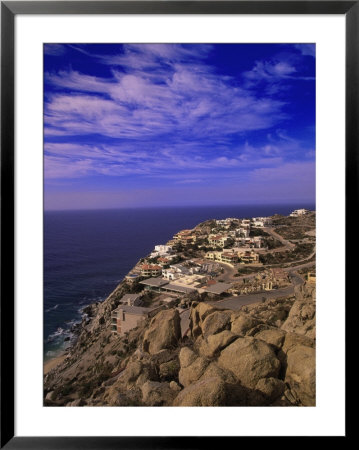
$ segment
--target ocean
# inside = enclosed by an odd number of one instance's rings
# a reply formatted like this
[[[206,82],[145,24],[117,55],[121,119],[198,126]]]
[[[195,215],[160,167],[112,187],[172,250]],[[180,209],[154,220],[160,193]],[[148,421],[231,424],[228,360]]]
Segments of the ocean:
[[[209,219],[223,219],[229,217],[245,218],[272,215],[277,213],[287,215],[292,211],[299,208],[315,209],[314,205],[294,204],[290,205],[240,206],[151,208],[85,211],[48,211],[44,213],[44,360],[57,356],[69,343],[68,338],[72,337],[70,327],[81,319],[81,309],[92,302],[104,300],[138,261],[152,251],[156,244],[164,244],[179,230],[193,227],[199,223]]]

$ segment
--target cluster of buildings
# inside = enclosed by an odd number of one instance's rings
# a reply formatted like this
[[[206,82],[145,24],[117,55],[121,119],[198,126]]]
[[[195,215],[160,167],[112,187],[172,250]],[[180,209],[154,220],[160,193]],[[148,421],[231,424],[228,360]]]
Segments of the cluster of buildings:
[[[265,245],[265,238],[261,236],[250,236],[251,228],[262,228],[271,224],[271,219],[266,217],[256,217],[251,219],[243,219],[231,218],[209,221],[204,226],[179,231],[164,245],[156,245],[150,255],[137,265],[125,278],[128,283],[136,283],[143,288],[139,294],[127,294],[123,296],[117,309],[112,312],[112,333],[122,335],[138,325],[140,321],[153,316],[161,309],[171,305],[186,301],[191,293],[205,293],[215,298],[227,293],[237,295],[283,287],[289,284],[288,274],[281,269],[270,269],[253,276],[249,276],[234,283],[227,283],[217,277],[223,270],[222,262],[233,266],[237,264],[259,265],[259,253]],[[197,246],[198,253],[196,258],[190,259],[183,257],[182,247],[191,246]],[[142,298],[150,294],[157,293],[151,307],[145,307]],[[297,216],[306,214],[307,210],[294,210],[290,216]],[[308,274],[308,280],[315,280],[315,274]]]
[[[253,277],[249,277],[241,280],[241,281],[234,283],[229,291],[233,295],[240,295],[260,292],[263,291],[268,291],[288,286],[290,282],[287,272],[280,268],[273,268],[260,273]]]
[[[162,278],[151,278],[140,281],[146,290],[157,292],[164,292],[179,295],[185,295],[197,292],[198,294],[204,293],[213,294],[214,296],[226,293],[231,286],[231,284],[217,281],[208,276],[196,274],[192,275],[182,276],[173,280],[169,280]]]
[[[224,262],[232,265],[236,263],[259,264],[259,254],[252,249],[248,248],[233,248],[228,250],[218,251],[210,251],[206,253],[205,257],[210,260]]]
[[[298,210],[294,210],[291,214],[290,212],[290,217],[297,217],[308,214],[310,211],[306,209],[296,209]]]

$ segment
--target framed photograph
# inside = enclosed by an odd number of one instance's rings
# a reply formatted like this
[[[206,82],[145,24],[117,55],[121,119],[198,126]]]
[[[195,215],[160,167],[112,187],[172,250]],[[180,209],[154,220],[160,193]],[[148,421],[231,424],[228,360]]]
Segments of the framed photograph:
[[[347,204],[357,204],[359,2],[331,1],[235,1],[21,2],[1,2],[1,226],[1,448],[179,448],[208,446],[214,439],[251,436],[345,436],[345,287],[353,268],[346,266],[345,235],[354,231],[353,221],[345,221]]]

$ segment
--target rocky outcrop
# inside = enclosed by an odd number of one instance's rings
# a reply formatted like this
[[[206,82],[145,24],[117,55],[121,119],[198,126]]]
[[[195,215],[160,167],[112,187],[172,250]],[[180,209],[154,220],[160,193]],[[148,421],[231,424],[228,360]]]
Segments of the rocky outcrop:
[[[209,360],[201,356],[197,356],[192,363],[185,367],[181,366],[179,373],[179,382],[185,387],[189,385],[198,380],[203,374],[210,362]],[[181,362],[181,355],[180,360]]]
[[[233,320],[231,326],[231,331],[236,334],[240,336],[245,336],[247,332],[255,327],[259,322],[258,320],[248,315],[244,314],[238,314],[238,313],[234,315]]]
[[[286,388],[286,384],[282,380],[275,378],[270,377],[268,378],[263,378],[258,381],[255,387],[256,390],[261,392],[267,400],[269,404],[273,402],[277,399],[282,396]]]
[[[281,348],[283,344],[286,334],[283,330],[277,329],[269,329],[267,330],[263,330],[256,334],[255,333],[255,338],[258,339],[262,340],[271,345],[272,345],[277,348]]]
[[[296,297],[271,300],[246,306],[239,311],[224,310],[203,302],[193,304],[190,313],[190,331],[187,337],[182,341],[179,312],[174,308],[160,311],[151,319],[144,320],[124,337],[113,336],[109,330],[111,317],[109,313],[116,303],[116,295],[110,295],[109,301],[90,309],[91,321],[87,318],[82,324],[78,341],[70,350],[64,361],[46,375],[44,397],[45,404],[53,406],[105,406],[315,406],[315,291],[298,289]],[[102,324],[101,317],[106,317],[106,324]]]
[[[266,377],[277,377],[280,369],[280,363],[271,347],[263,341],[255,339],[251,337],[240,337],[226,348],[222,351],[218,359],[218,365],[223,368],[232,372],[245,387],[254,388],[259,380]]]
[[[315,406],[315,395],[316,391],[315,376],[315,371],[316,367],[315,360],[315,352],[314,348],[302,345],[293,346],[288,352],[287,357],[287,367],[285,376],[285,380],[304,406]]]
[[[315,292],[310,288],[309,292],[305,290],[301,289],[298,290],[296,299],[288,315],[288,317],[281,327],[284,331],[306,336],[311,338],[315,338],[315,326],[316,328],[315,319],[316,314],[315,297]]]
[[[211,314],[207,316],[201,325],[202,335],[206,338],[214,335],[221,332],[226,329],[230,329],[230,325],[231,313],[228,311],[216,311]]]
[[[187,387],[178,394],[173,403],[173,406],[222,406],[226,404],[227,393],[225,383],[220,378],[210,377],[196,382]]]
[[[153,319],[152,319],[148,328],[145,332],[143,340],[143,350],[153,355],[164,349],[173,348],[177,346],[181,338],[180,316],[176,308],[171,310],[164,310],[155,315]]]
[[[170,384],[165,382],[164,383],[158,382],[148,381],[141,387],[142,395],[142,400],[145,405],[150,406],[171,406],[174,398],[176,395],[176,391],[170,388]]]
[[[239,337],[230,331],[226,330],[219,333],[210,336],[206,339],[201,337],[197,339],[196,347],[201,355],[208,357],[213,357],[220,353],[220,351],[229,345],[229,344]]]

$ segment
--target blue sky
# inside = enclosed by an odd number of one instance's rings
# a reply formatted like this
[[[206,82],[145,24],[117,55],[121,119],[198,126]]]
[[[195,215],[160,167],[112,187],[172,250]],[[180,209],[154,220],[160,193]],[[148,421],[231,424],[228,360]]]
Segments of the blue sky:
[[[311,44],[177,44],[45,44],[44,49],[44,131],[45,209],[82,209],[163,206],[296,203],[315,203],[315,46]]]

